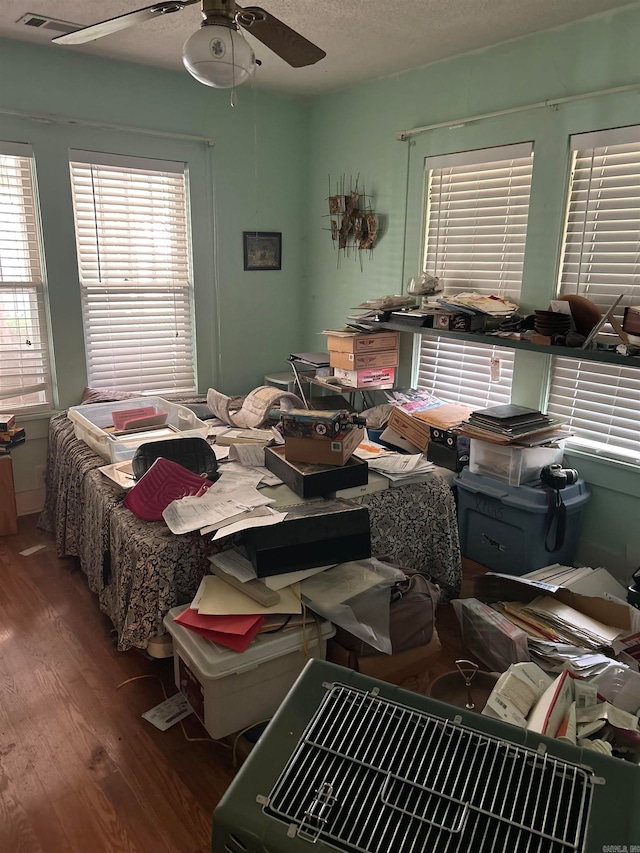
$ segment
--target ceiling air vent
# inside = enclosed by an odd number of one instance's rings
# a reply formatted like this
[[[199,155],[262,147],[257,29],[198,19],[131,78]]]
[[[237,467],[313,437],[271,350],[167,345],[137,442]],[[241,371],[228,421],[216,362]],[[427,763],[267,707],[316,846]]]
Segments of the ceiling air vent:
[[[82,25],[59,20],[49,17],[32,13],[27,13],[17,20],[17,24],[23,25],[31,28],[52,31],[59,34],[65,34],[73,32],[81,28]]]

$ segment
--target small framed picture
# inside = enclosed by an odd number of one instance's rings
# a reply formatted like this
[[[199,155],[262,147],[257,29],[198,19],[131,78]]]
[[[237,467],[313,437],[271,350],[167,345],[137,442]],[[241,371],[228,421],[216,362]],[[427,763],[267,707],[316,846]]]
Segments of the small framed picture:
[[[281,232],[260,232],[252,231],[243,233],[244,270],[281,270]]]

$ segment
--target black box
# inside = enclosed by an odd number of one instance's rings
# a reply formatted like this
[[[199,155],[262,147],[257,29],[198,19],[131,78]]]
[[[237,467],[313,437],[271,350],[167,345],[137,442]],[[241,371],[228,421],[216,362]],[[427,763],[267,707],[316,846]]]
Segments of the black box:
[[[342,466],[314,464],[303,462],[293,462],[285,459],[283,446],[265,448],[265,466],[288,485],[297,495],[303,498],[321,497],[338,490],[368,484],[368,463],[353,456]]]
[[[436,465],[458,472],[469,463],[470,439],[466,436],[460,435],[456,430],[445,430],[431,426],[430,433],[430,439],[427,449],[427,459]]]
[[[275,525],[245,529],[240,535],[242,542],[255,569],[258,577],[262,577],[371,557],[370,526],[368,509],[358,504],[338,499],[313,501],[284,508],[288,515],[282,522]]]

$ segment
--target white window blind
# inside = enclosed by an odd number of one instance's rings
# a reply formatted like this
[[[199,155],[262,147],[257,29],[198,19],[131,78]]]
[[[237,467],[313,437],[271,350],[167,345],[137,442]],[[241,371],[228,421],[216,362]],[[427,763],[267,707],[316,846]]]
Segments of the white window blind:
[[[45,305],[40,229],[36,195],[33,158],[29,146],[10,143],[0,143],[0,410],[5,411],[34,411],[50,408],[52,404],[52,385]]]
[[[425,159],[428,181],[424,259],[424,269],[444,282],[443,296],[471,290],[484,294],[495,294],[518,303],[520,293],[530,195],[533,153],[531,142]],[[417,382],[442,398],[480,407],[510,402],[514,354],[510,351],[477,343],[457,341],[449,337],[424,335],[422,339]]]
[[[513,353],[505,348],[497,348],[474,342],[459,342],[449,338],[424,335],[422,341],[417,386],[426,388],[434,395],[448,401],[463,403],[479,408],[510,403],[513,369]],[[495,379],[492,380],[492,359],[494,364]]]
[[[110,155],[72,152],[71,176],[89,386],[161,394],[195,391],[195,381],[191,267],[186,178],[184,164],[123,158]]]
[[[621,293],[624,297],[614,314],[621,320],[625,305],[640,304],[640,126],[571,137],[574,161],[568,205],[565,245],[561,268],[559,291],[563,294],[580,294],[595,302],[604,314]],[[597,453],[640,463],[640,440],[637,435],[640,418],[640,371],[622,366],[555,358],[553,366],[548,411],[568,421],[575,433],[574,444]]]

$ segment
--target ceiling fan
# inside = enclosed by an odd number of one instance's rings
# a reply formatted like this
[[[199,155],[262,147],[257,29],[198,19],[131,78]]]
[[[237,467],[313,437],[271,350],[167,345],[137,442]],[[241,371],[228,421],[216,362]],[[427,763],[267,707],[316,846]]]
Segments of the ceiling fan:
[[[69,45],[86,43],[160,16],[177,12],[197,2],[201,2],[203,21],[200,28],[185,43],[183,49],[183,62],[188,72],[203,84],[218,88],[232,88],[246,81],[255,72],[256,60],[252,49],[238,28],[243,28],[293,67],[302,67],[314,64],[326,56],[325,52],[261,7],[238,7],[234,0],[161,0],[156,4],[56,37],[53,42]]]

